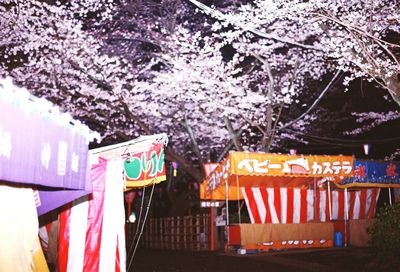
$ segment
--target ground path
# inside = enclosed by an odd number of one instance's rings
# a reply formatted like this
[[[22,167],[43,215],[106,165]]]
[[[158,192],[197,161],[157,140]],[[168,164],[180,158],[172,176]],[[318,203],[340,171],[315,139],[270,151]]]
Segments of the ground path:
[[[135,257],[133,271],[138,272],[196,272],[209,271],[228,272],[240,271],[249,272],[272,271],[293,271],[306,272],[333,271],[337,272],[341,271],[345,272],[364,271],[375,271],[369,268],[371,261],[375,258],[373,252],[367,248],[334,248],[330,249],[286,251],[239,255],[235,253],[213,252],[195,252],[173,251],[150,250],[140,249]]]

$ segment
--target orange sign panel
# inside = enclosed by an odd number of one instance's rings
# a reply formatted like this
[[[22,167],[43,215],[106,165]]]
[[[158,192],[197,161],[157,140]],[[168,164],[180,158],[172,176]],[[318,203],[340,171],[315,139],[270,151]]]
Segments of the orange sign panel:
[[[293,155],[270,154],[264,153],[254,153],[234,152],[236,153],[231,153],[229,158],[230,174],[241,176],[260,176],[264,175],[269,176],[291,176],[296,177],[300,176],[319,177],[348,177],[353,175],[353,164],[354,158],[351,156],[325,156],[309,155],[311,156]]]
[[[205,198],[213,197],[212,193],[218,191],[218,198],[224,194],[225,183],[229,185],[228,195],[231,194],[231,188],[251,185],[256,186],[267,186],[271,184],[286,186],[293,186],[294,183],[299,184],[305,184],[309,178],[330,178],[338,180],[353,176],[354,170],[353,171],[354,156],[290,155],[263,153],[233,152],[207,177],[203,184]],[[241,197],[240,192],[236,199]],[[277,183],[274,183],[275,176]]]

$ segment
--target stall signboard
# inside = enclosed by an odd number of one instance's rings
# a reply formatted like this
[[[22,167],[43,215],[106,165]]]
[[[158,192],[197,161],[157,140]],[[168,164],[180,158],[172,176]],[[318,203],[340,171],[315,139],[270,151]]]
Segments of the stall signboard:
[[[222,163],[218,165],[214,171],[209,175],[204,183],[205,195],[209,195],[212,192],[217,190],[220,185],[226,182],[230,187],[239,185],[244,186],[246,182],[254,184],[270,186],[274,182],[272,178],[277,177],[282,177],[278,180],[287,182],[296,180],[300,183],[315,178],[326,178],[334,180],[341,180],[352,176],[354,172],[353,166],[354,156],[333,156],[303,155],[291,155],[264,153],[232,152]],[[241,198],[238,193],[236,198]],[[231,193],[229,188],[228,194]]]
[[[370,161],[354,160],[354,175],[345,179],[344,179],[336,183],[340,187],[396,187],[400,188],[400,162],[384,162]]]
[[[154,183],[156,184],[166,180],[166,176],[164,156],[165,156],[163,143],[155,143],[147,150],[143,152],[133,153],[127,154],[127,155],[124,161],[124,174],[126,182],[126,187],[141,187],[149,185]]]
[[[353,162],[354,158],[351,156],[320,156],[312,155],[308,156],[302,155],[289,155],[275,154],[234,152],[230,158],[230,165],[231,173],[237,175],[257,175],[280,176],[301,176],[324,177],[351,176],[353,172]]]

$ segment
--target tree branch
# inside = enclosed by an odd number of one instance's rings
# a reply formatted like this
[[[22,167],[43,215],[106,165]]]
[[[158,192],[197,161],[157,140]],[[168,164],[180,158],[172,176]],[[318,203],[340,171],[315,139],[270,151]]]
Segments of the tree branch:
[[[286,124],[278,128],[277,131],[284,129],[291,126],[292,125],[300,120],[310,112],[312,111],[312,110],[319,102],[326,93],[334,84],[336,80],[339,76],[341,72],[342,71],[337,71],[334,76],[325,88],[314,102],[307,110],[306,112],[305,112],[297,118]]]
[[[253,56],[260,61],[263,65],[264,66],[267,73],[269,79],[268,90],[267,96],[269,104],[267,105],[266,120],[266,124],[267,122],[266,128],[263,134],[262,143],[262,147],[264,151],[268,152],[270,147],[272,138],[271,139],[272,133],[272,127],[273,119],[272,121],[274,110],[272,106],[272,101],[274,94],[274,80],[270,66],[268,62],[260,56],[256,54]]]
[[[231,139],[228,144],[224,149],[219,156],[217,160],[218,163],[224,158],[226,154],[234,145],[233,141],[231,140],[233,139]],[[243,128],[241,128],[237,133],[236,135],[239,136],[243,132]]]
[[[218,20],[225,21],[245,31],[251,32],[252,33],[260,37],[267,39],[273,40],[294,46],[306,49],[317,50],[321,51],[322,50],[314,46],[302,44],[292,40],[285,39],[275,35],[268,34],[264,32],[258,30],[247,25],[234,22],[232,20],[228,20],[226,16],[222,13],[216,10],[211,8],[204,4],[196,0],[189,0],[190,2],[202,10],[207,14],[211,15],[212,16],[216,19]]]
[[[227,117],[225,117],[224,120],[230,136],[232,142],[235,146],[238,151],[243,151],[243,147],[239,139],[237,137],[241,135],[238,135],[233,128],[232,124],[229,118]]]
[[[73,68],[77,70],[78,70],[84,74],[92,81],[102,88],[110,92],[114,91],[113,90],[112,86],[106,82],[95,77],[90,74],[85,70],[79,66],[80,65],[71,60],[68,60],[68,61]]]
[[[400,47],[399,45],[390,43],[378,38],[359,28],[343,22],[336,18],[319,13],[315,13],[313,14],[329,20],[330,20],[344,27],[349,30],[352,30],[375,41],[379,46],[391,56],[398,66],[400,66],[400,64],[396,57],[394,55],[384,44],[389,45],[395,47]]]
[[[166,159],[169,161],[174,161],[178,162],[181,167],[198,182],[202,182],[203,178],[203,176],[201,172],[197,169],[187,160],[173,150],[171,146],[168,146],[165,150]],[[145,133],[149,135],[154,134],[154,131],[151,129],[141,120],[131,112],[128,106],[123,100],[122,97],[120,101],[124,109],[126,115],[139,125],[139,126]]]
[[[128,106],[125,101],[124,102],[122,97],[120,100],[120,102],[124,109],[125,114],[137,124],[145,133],[149,135],[154,134],[154,131],[149,128],[146,124],[135,115],[131,112]]]

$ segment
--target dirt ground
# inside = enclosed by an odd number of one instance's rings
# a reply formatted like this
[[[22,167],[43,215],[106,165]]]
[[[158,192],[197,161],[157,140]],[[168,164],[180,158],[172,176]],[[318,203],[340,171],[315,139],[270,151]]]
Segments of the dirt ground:
[[[142,272],[175,272],[179,271],[183,272],[218,271],[222,272],[227,271],[231,272],[236,271],[254,272],[267,271],[330,271],[342,271],[346,272],[363,271],[367,272],[371,271],[382,271],[377,264],[375,256],[372,250],[368,248],[357,248],[349,247],[347,248],[342,248],[303,250],[297,250],[240,255],[233,252],[229,253],[221,252],[198,252],[166,251],[139,249],[133,261],[133,268],[129,271]],[[392,268],[386,271],[400,271]]]

